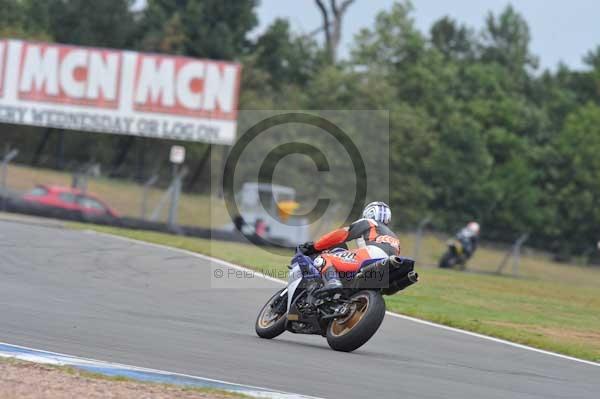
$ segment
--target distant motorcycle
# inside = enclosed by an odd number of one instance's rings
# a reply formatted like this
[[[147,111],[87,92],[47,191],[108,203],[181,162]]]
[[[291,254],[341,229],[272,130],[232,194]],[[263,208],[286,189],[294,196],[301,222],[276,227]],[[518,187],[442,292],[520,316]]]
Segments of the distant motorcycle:
[[[439,262],[439,268],[451,268],[455,267],[463,271],[466,267],[466,263],[470,256],[466,252],[463,245],[459,240],[455,239],[451,239],[447,241],[447,250],[442,256]]]
[[[287,330],[292,333],[320,335],[326,337],[329,345],[334,350],[348,352],[355,350],[367,342],[377,331],[383,320],[386,308],[382,295],[392,295],[418,281],[418,275],[414,270],[414,260],[396,256],[380,259],[370,259],[364,262],[354,275],[342,279],[344,288],[335,292],[325,291],[320,273],[314,266],[311,258],[304,255],[298,250],[291,262],[287,287],[280,290],[271,297],[259,312],[255,326],[258,337],[270,339],[278,336]]]

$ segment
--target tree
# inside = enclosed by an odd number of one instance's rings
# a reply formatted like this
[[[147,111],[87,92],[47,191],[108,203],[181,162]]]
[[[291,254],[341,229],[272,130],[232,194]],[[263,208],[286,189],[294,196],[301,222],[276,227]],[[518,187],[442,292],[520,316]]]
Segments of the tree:
[[[434,23],[430,30],[431,42],[435,48],[441,52],[446,59],[454,59],[473,58],[475,49],[472,46],[475,42],[473,36],[473,32],[463,25],[459,26],[456,21],[448,17],[444,17]]]
[[[138,35],[139,46],[144,50],[159,51],[166,51],[198,57],[230,60],[237,58],[249,48],[249,42],[246,35],[257,25],[256,11],[257,0],[242,0],[234,2],[224,2],[220,0],[149,0],[143,12],[139,26]]]
[[[481,133],[481,126],[477,121],[467,116],[456,113],[449,116],[446,123],[439,135],[438,145],[434,148],[430,157],[431,167],[422,174],[423,178],[432,188],[434,194],[430,205],[437,213],[436,218],[446,228],[455,228],[470,219],[480,219],[485,215],[490,194],[485,184],[494,161],[487,148],[485,139]]]
[[[323,56],[314,40],[303,36],[295,36],[291,33],[288,20],[276,19],[258,39],[252,49],[256,58],[256,66],[269,73],[273,84],[278,87],[285,84],[295,84],[303,86],[315,75],[322,64]]]
[[[0,0],[0,9],[3,11],[0,14],[0,27],[5,28],[11,26],[18,26],[22,24],[22,7],[20,2],[16,0]]]
[[[401,1],[376,16],[373,26],[362,30],[355,38],[350,60],[336,61],[343,19],[354,0],[314,0],[324,20],[325,45],[293,31],[286,20],[278,19],[257,37],[247,35],[256,25],[256,0],[147,0],[144,10],[132,13],[129,0],[86,1],[82,0],[0,0],[0,33],[5,37],[31,38],[97,46],[123,47],[208,58],[233,59],[243,64],[240,104],[241,109],[331,109],[372,110],[373,118],[365,125],[360,112],[347,112],[339,122],[360,149],[368,168],[381,167],[381,157],[389,157],[389,184],[370,186],[369,194],[389,197],[395,213],[395,227],[411,227],[426,214],[434,214],[437,227],[450,230],[475,217],[483,223],[485,238],[511,240],[520,232],[531,232],[529,243],[567,255],[585,253],[600,237],[600,156],[600,46],[591,50],[584,58],[586,69],[575,71],[564,65],[536,74],[537,59],[529,49],[530,35],[526,20],[510,6],[497,15],[489,14],[480,33],[447,17],[437,20],[426,33],[416,28],[411,1]],[[65,135],[64,154],[73,164],[95,160],[129,175],[133,164],[142,165],[144,156],[165,165],[164,152],[170,141],[117,139],[89,134]],[[1,130],[2,141],[17,145],[26,159],[31,159],[41,143],[58,148],[59,135],[32,136],[33,127],[9,127]],[[308,198],[317,188],[334,199],[345,200],[353,171],[315,185],[302,185],[297,193]],[[315,169],[306,157],[291,158],[286,173],[276,176],[281,183],[304,181]],[[202,183],[203,170],[210,153],[205,144],[188,144],[188,154],[196,163],[189,183]],[[274,139],[260,140],[247,161],[252,166]],[[280,129],[294,138],[303,131],[292,124]],[[313,144],[325,149],[331,147],[328,141],[318,137]],[[41,165],[54,166],[52,154],[40,158]],[[333,167],[344,166],[341,159],[328,159]],[[248,179],[256,179],[250,167],[244,169]],[[252,116],[241,112],[239,125]]]
[[[488,233],[488,237],[505,241],[513,240],[520,234],[537,230],[544,223],[545,211],[539,204],[541,192],[535,183],[539,173],[531,165],[530,145],[526,139],[510,133],[503,128],[496,127],[487,132],[487,143],[486,147],[493,160],[487,178],[482,184],[482,191],[486,193],[485,210],[482,215],[482,223],[493,226],[493,230]]]
[[[514,8],[509,4],[500,15],[496,16],[490,13],[486,20],[486,28],[483,33],[485,41],[482,48],[482,60],[485,62],[496,62],[507,67],[513,72],[520,72],[526,67],[537,68],[538,62],[537,58],[530,53],[529,48],[530,36],[528,24],[522,16],[514,10]]]
[[[6,37],[26,39],[49,40],[50,36],[48,22],[49,15],[48,10],[48,4],[40,4],[40,8],[33,8],[41,0],[25,0],[21,1],[15,0],[0,0],[0,10],[3,10],[0,14],[0,37]],[[52,1],[54,0],[49,0],[48,3]]]
[[[37,6],[49,8],[49,29],[51,34],[57,42],[81,45],[102,46],[116,48],[128,48],[132,43],[132,37],[134,25],[134,18],[131,8],[133,0],[107,0],[90,2],[85,0],[52,0],[46,5],[39,1],[33,2]],[[37,7],[29,7],[32,13],[36,13]]]
[[[362,29],[356,37],[354,46],[352,50],[352,60],[355,64],[387,69],[391,72],[400,72],[408,64],[416,62],[425,49],[425,37],[418,31],[410,14],[414,10],[411,1],[400,3],[395,3],[390,11],[383,11],[377,15],[374,29]]]
[[[326,51],[330,62],[335,63],[337,59],[337,52],[341,39],[343,17],[349,7],[355,0],[339,0],[342,2],[338,4],[338,0],[329,0],[329,6],[326,6],[323,0],[315,0],[323,19],[323,24],[322,28],[325,37]]]
[[[438,144],[438,136],[434,130],[434,125],[429,115],[422,109],[412,107],[404,103],[393,105],[390,111],[390,187],[390,204],[394,211],[393,225],[404,229],[413,228],[430,212],[430,206],[435,194],[435,187],[422,176],[427,176],[432,166],[430,157]]]
[[[552,239],[550,244],[555,251],[568,254],[584,251],[600,239],[600,208],[598,204],[600,200],[600,144],[600,107],[591,103],[582,106],[567,117],[564,127],[552,144],[552,150],[547,152],[546,165],[548,169],[546,187],[548,194],[548,206],[552,208],[554,219],[547,221],[550,225],[545,231]]]
[[[600,46],[597,46],[596,48],[590,51],[585,55],[583,59],[584,63],[592,69],[584,75],[589,81],[587,87],[589,92],[590,100],[600,100]]]

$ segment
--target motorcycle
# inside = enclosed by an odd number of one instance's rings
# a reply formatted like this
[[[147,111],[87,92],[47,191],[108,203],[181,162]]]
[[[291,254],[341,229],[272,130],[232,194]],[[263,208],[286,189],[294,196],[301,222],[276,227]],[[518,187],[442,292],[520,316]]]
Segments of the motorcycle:
[[[418,281],[418,275],[414,270],[414,263],[412,259],[393,256],[388,258],[370,259],[364,262],[357,272],[342,278],[343,288],[334,292],[324,290],[320,272],[313,264],[313,259],[304,255],[297,249],[289,267],[288,285],[274,294],[261,309],[256,320],[255,327],[257,335],[262,338],[272,339],[287,331],[298,334],[311,334],[324,336],[331,348],[338,351],[351,352],[365,344],[377,331],[383,320],[386,309],[382,295],[392,295]]]
[[[439,268],[451,268],[457,266],[459,270],[464,270],[466,267],[466,263],[469,257],[466,253],[463,245],[459,240],[455,239],[451,239],[447,241],[447,250],[442,256],[439,262]]]

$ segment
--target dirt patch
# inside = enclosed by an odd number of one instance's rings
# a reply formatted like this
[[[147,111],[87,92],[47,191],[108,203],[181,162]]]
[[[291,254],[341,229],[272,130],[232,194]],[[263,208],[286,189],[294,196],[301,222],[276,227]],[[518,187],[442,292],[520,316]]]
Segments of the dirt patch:
[[[224,393],[183,388],[169,385],[137,382],[112,378],[97,377],[71,368],[62,368],[21,361],[7,361],[0,359],[0,398],[7,399],[69,399],[74,398],[103,399],[113,398],[126,399],[164,399],[168,398],[187,399],[226,399],[239,398],[243,396]]]
[[[487,324],[518,329],[542,335],[558,341],[576,341],[594,348],[600,350],[600,331],[586,331],[570,329],[562,327],[545,327],[529,324],[523,324],[499,321],[488,321]]]
[[[538,327],[538,330],[542,333],[549,336],[564,339],[576,339],[589,342],[593,344],[597,347],[600,347],[600,332],[594,331],[585,331],[571,330],[558,328],[542,327]]]

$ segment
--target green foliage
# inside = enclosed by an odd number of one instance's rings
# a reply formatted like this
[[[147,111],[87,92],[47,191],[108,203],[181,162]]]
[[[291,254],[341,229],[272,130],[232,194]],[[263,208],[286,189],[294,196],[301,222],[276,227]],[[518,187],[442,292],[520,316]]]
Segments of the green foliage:
[[[553,159],[548,161],[552,168],[549,174],[550,186],[550,193],[554,199],[555,223],[561,223],[561,229],[556,231],[557,235],[557,241],[565,235],[570,237],[569,241],[562,243],[554,249],[565,252],[584,252],[586,248],[593,246],[598,237],[598,227],[600,223],[600,210],[597,205],[600,198],[600,145],[600,107],[595,104],[590,103],[582,106],[568,116],[563,129],[553,142],[554,151],[550,153]]]
[[[485,40],[482,50],[482,60],[490,62],[496,62],[507,67],[515,74],[520,74],[524,72],[523,67],[529,66],[536,67],[538,62],[536,58],[530,54],[529,49],[530,36],[527,22],[509,4],[499,16],[495,16],[490,13],[487,18],[486,23],[486,31],[484,31]]]
[[[411,228],[427,214],[433,215],[436,228],[453,230],[474,217],[482,223],[484,237],[508,241],[525,232],[531,233],[530,243],[565,254],[590,254],[600,236],[598,206],[600,195],[600,117],[600,46],[590,50],[584,57],[585,69],[576,72],[561,64],[553,71],[537,71],[538,60],[529,47],[531,37],[527,23],[510,5],[498,14],[488,14],[480,32],[443,16],[424,33],[415,26],[411,1],[398,2],[377,16],[372,26],[356,35],[349,60],[328,63],[325,48],[310,37],[293,31],[287,20],[276,19],[264,32],[249,34],[257,26],[256,0],[148,0],[143,11],[131,12],[131,0],[86,1],[82,0],[0,0],[0,35],[71,43],[135,49],[210,58],[235,60],[243,64],[240,109],[284,109],[389,110],[390,199],[394,210],[396,227]],[[109,165],[114,157],[115,139],[105,136],[93,140],[83,135],[68,135],[63,149],[70,160],[79,163],[92,159]],[[130,166],[156,157],[170,143],[140,139],[124,163]],[[372,148],[364,138],[387,141],[388,129],[348,121],[350,135],[364,148]],[[15,144],[30,158],[40,136],[20,134],[31,128],[12,128],[1,137]],[[310,166],[296,159],[288,180],[306,188],[304,174],[310,172]],[[187,151],[192,160],[199,160],[206,151],[203,144],[190,144]],[[351,180],[326,182],[331,193]],[[370,188],[373,197],[385,190]]]
[[[454,20],[447,17],[443,17],[432,25],[430,32],[432,45],[444,55],[446,59],[452,59],[469,58],[473,57],[475,49],[473,47],[474,43],[473,32],[465,26],[459,26]]]
[[[377,16],[374,29],[370,30],[365,28],[356,36],[356,45],[353,51],[353,62],[357,64],[372,65],[377,65],[381,67],[387,67],[393,70],[397,70],[406,64],[417,60],[425,45],[425,38],[416,28],[410,14],[414,7],[409,1],[404,3],[395,3],[389,12],[382,12]]]
[[[4,27],[11,26],[16,26],[21,24],[23,18],[22,11],[22,7],[19,1],[15,0],[0,0],[0,10],[2,10],[2,13],[0,13],[0,26]]]
[[[416,165],[411,174],[405,168],[392,168],[392,200],[395,211],[400,208],[403,215],[414,213],[413,217],[403,216],[412,223],[427,212],[433,213],[438,227],[452,229],[472,218],[481,220],[487,238],[511,240],[524,231],[533,233],[533,242],[565,253],[584,252],[598,236],[597,222],[587,218],[593,210],[593,177],[588,177],[576,186],[585,193],[577,194],[564,176],[565,161],[550,171],[545,169],[566,157],[567,148],[578,154],[582,141],[564,143],[564,136],[572,139],[575,116],[566,117],[577,110],[580,104],[598,100],[600,50],[592,51],[585,58],[592,71],[573,72],[561,66],[555,74],[547,71],[538,78],[534,72],[538,60],[529,51],[529,29],[525,20],[510,6],[498,15],[488,14],[485,29],[478,34],[446,17],[434,23],[427,38],[417,30],[411,17],[412,4],[405,1],[378,15],[373,29],[365,29],[357,35],[352,62],[367,67],[364,76],[377,76],[382,83],[382,100],[373,102],[373,106],[392,109],[392,120],[403,117],[394,114],[403,112],[395,104],[407,103],[414,108],[408,110],[412,115],[420,114],[428,123],[427,133],[416,126],[412,128],[417,134],[409,137],[399,125],[392,123],[391,136],[399,151],[392,151],[392,165],[402,163]],[[571,234],[565,225],[578,226],[579,245],[570,245]],[[594,135],[591,123],[577,127],[578,131]],[[415,147],[410,145],[424,136],[426,145]],[[588,161],[586,157],[571,168],[584,168]],[[420,194],[413,198],[406,196],[405,187]],[[324,90],[330,102],[333,90]],[[584,120],[593,120],[588,109]]]
[[[141,48],[146,50],[161,51],[198,57],[222,59],[236,59],[249,45],[246,34],[258,24],[255,9],[257,4],[257,0],[243,0],[232,2],[224,2],[220,0],[149,0],[142,14],[138,30],[138,35]]]
[[[258,39],[252,50],[256,58],[255,66],[269,73],[271,82],[276,87],[292,84],[303,86],[317,73],[324,60],[324,56],[314,41],[304,37],[295,37],[290,30],[289,21],[282,19],[276,19]]]
[[[48,8],[48,4],[39,0],[25,0],[21,1],[15,0],[0,0],[0,37],[18,38],[25,39],[36,39],[45,40],[50,39],[48,27],[48,14],[44,11]]]
[[[48,21],[50,31],[55,40],[62,43],[111,47],[116,48],[124,48],[130,45],[133,31],[133,16],[130,10],[133,0],[106,0],[100,1],[72,0],[65,1],[51,0],[44,5],[40,5],[40,1],[35,2],[37,7],[31,8],[32,12],[39,12],[43,9],[38,7],[44,7],[49,14],[49,17],[44,16]]]

